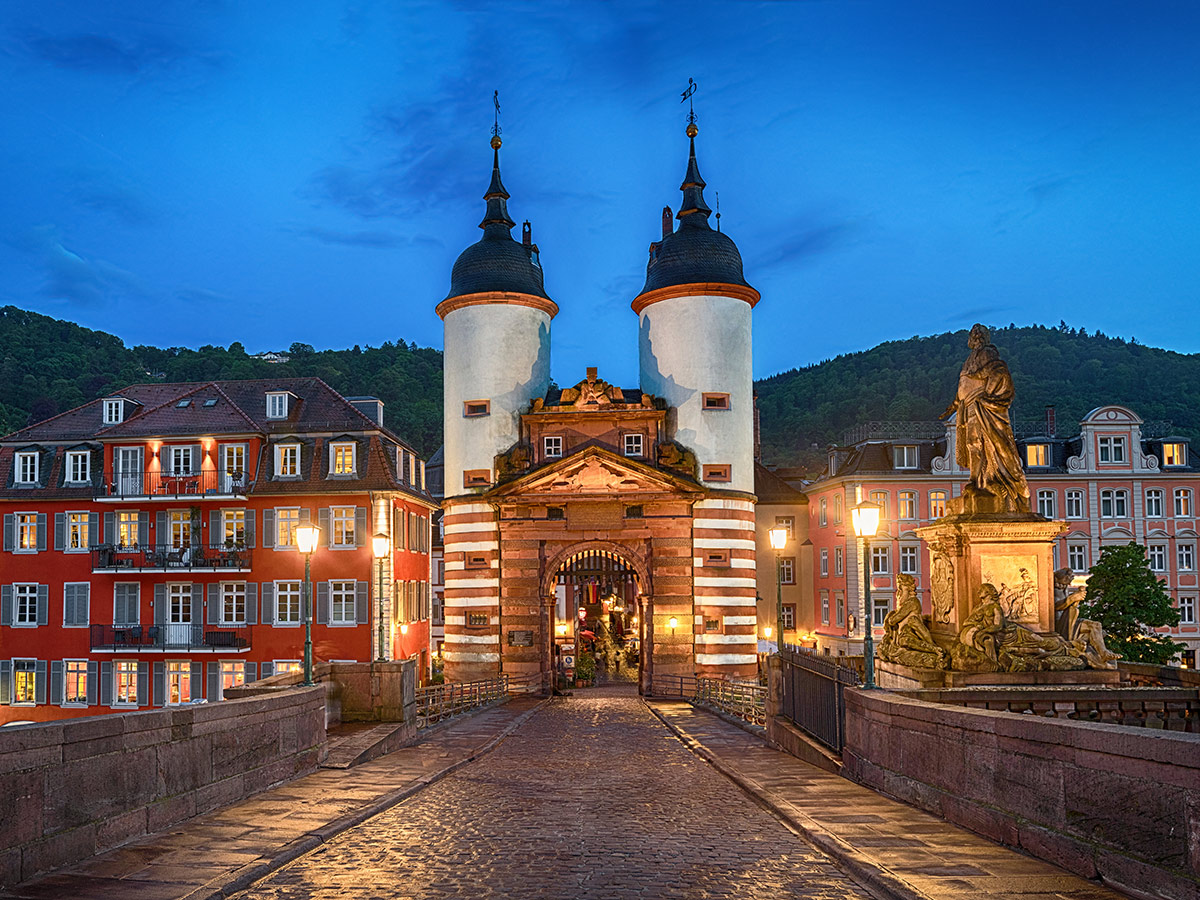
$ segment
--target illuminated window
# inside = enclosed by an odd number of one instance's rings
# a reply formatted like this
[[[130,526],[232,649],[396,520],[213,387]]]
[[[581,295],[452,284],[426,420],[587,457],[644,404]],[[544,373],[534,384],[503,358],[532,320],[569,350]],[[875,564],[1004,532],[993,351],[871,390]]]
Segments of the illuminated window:
[[[13,664],[13,685],[12,704],[17,705],[32,705],[36,703],[36,681],[37,661],[32,659],[14,659]]]
[[[833,503],[832,520],[834,524],[839,524],[842,522],[843,512],[843,503],[841,495],[839,494],[833,497]]]
[[[299,465],[300,453],[300,444],[281,444],[276,446],[276,473],[278,477],[292,478],[300,475]]]
[[[909,520],[916,519],[917,515],[917,494],[913,491],[900,491],[898,495],[898,508],[899,518],[903,520]]]
[[[894,467],[898,469],[913,469],[918,467],[919,463],[918,447],[915,445],[895,445],[893,448],[893,459]]]
[[[37,484],[39,475],[39,454],[35,452],[20,452],[15,454],[14,483],[19,484]]]
[[[191,545],[191,530],[192,526],[191,513],[185,509],[177,511],[170,511],[168,515],[168,531],[170,546],[174,549],[180,549]],[[158,538],[161,542],[161,534]]]
[[[1192,506],[1192,493],[1190,489],[1181,489],[1174,490],[1174,508],[1176,517],[1191,517],[1193,513]]]
[[[168,661],[166,667],[167,705],[182,705],[190,702],[192,698],[191,669],[191,663],[187,661]]]
[[[1163,466],[1170,466],[1174,467],[1187,465],[1186,458],[1186,443],[1164,443],[1162,449],[1162,462]]]
[[[280,508],[275,510],[275,548],[279,549],[296,546],[297,542],[296,530],[300,524],[300,508]]]
[[[64,681],[62,702],[66,705],[86,705],[88,688],[88,660],[64,660]]]
[[[824,527],[827,523],[827,502],[826,498],[821,498],[819,502],[818,525]]]
[[[356,547],[355,521],[355,507],[349,506],[331,507],[332,547]]]
[[[885,491],[872,491],[869,496],[870,501],[880,507],[880,526],[888,519],[888,512],[889,494]]]
[[[1151,489],[1146,492],[1145,516],[1149,518],[1162,518],[1164,505],[1164,491],[1157,489]]]
[[[937,519],[945,516],[947,495],[945,491],[937,490],[929,492],[929,511],[930,519]]]
[[[244,510],[223,510],[222,515],[222,524],[221,543],[227,548],[243,547],[246,539],[246,515]]]
[[[138,664],[134,661],[116,661],[114,665],[114,691],[113,706],[137,706],[139,701],[138,682]]]
[[[792,516],[775,516],[775,526],[778,528],[785,528],[788,541],[794,540],[795,534],[795,518]]]
[[[560,436],[547,436],[543,438],[543,454],[545,458],[560,458],[563,454],[563,438]]]
[[[1122,463],[1126,461],[1126,439],[1122,436],[1106,436],[1098,438],[1099,456],[1099,463]]]
[[[331,446],[331,474],[338,475],[354,475],[356,471],[356,460],[355,453],[356,445],[352,443],[336,443]]]
[[[1049,445],[1045,444],[1030,444],[1026,446],[1026,465],[1029,467],[1044,467],[1049,465]]]
[[[66,546],[64,550],[68,552],[77,552],[88,551],[90,544],[90,515],[85,512],[66,513]]]
[[[302,671],[302,663],[298,660],[274,660],[274,674],[288,674]]]
[[[220,665],[220,687],[221,695],[220,699],[224,699],[224,690],[240,686],[245,683],[245,663],[240,661],[222,661]]]
[[[39,515],[35,513],[17,513],[15,519],[17,531],[16,538],[16,552],[36,552],[39,548]]]

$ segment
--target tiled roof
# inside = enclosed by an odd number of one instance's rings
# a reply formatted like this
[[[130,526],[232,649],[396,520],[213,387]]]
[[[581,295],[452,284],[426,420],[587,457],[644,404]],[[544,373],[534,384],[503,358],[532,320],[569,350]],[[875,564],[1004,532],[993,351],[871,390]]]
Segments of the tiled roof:
[[[773,472],[760,463],[756,462],[754,467],[755,485],[755,494],[759,503],[766,504],[792,504],[805,505],[809,502],[806,494],[795,489]]]

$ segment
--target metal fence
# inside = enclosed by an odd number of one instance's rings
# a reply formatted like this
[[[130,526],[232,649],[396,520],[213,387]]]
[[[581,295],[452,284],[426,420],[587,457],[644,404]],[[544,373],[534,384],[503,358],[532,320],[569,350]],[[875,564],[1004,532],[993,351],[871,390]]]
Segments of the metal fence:
[[[832,750],[840,754],[844,741],[844,687],[860,685],[861,681],[858,669],[839,663],[837,658],[818,655],[799,647],[784,645],[779,655],[782,666],[782,691],[780,714],[812,737]]]
[[[711,678],[654,674],[653,683],[653,694],[657,697],[677,697],[701,706],[716,710],[754,726],[766,727],[765,706],[767,687],[754,682],[742,682]]]
[[[503,674],[497,678],[482,681],[441,684],[416,689],[416,723],[418,729],[426,728],[467,712],[507,700],[509,693],[509,676]]]
[[[91,649],[144,651],[201,649],[210,650],[240,650],[249,647],[251,642],[251,629],[244,626],[222,626],[198,624],[172,624],[146,625],[111,625],[97,624],[89,626],[90,645]]]

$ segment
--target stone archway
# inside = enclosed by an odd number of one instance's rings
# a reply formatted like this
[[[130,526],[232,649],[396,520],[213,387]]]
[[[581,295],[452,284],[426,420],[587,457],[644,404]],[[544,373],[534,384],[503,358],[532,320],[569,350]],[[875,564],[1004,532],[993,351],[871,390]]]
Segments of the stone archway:
[[[623,544],[606,540],[581,540],[565,546],[560,549],[543,564],[541,576],[541,595],[546,596],[553,594],[559,571],[567,561],[581,553],[589,551],[603,551],[613,554],[634,570],[638,581],[639,592],[644,595],[652,595],[650,568],[645,557]]]

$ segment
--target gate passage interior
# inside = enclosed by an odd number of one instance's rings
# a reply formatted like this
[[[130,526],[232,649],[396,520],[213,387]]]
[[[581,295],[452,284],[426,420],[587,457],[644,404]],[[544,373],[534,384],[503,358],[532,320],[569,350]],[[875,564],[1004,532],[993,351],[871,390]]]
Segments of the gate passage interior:
[[[555,576],[556,597],[555,666],[558,671],[570,677],[580,654],[590,654],[595,661],[597,677],[606,680],[634,680],[642,666],[641,613],[639,608],[640,580],[637,571],[616,552],[608,549],[593,548],[577,551],[562,562]]]

